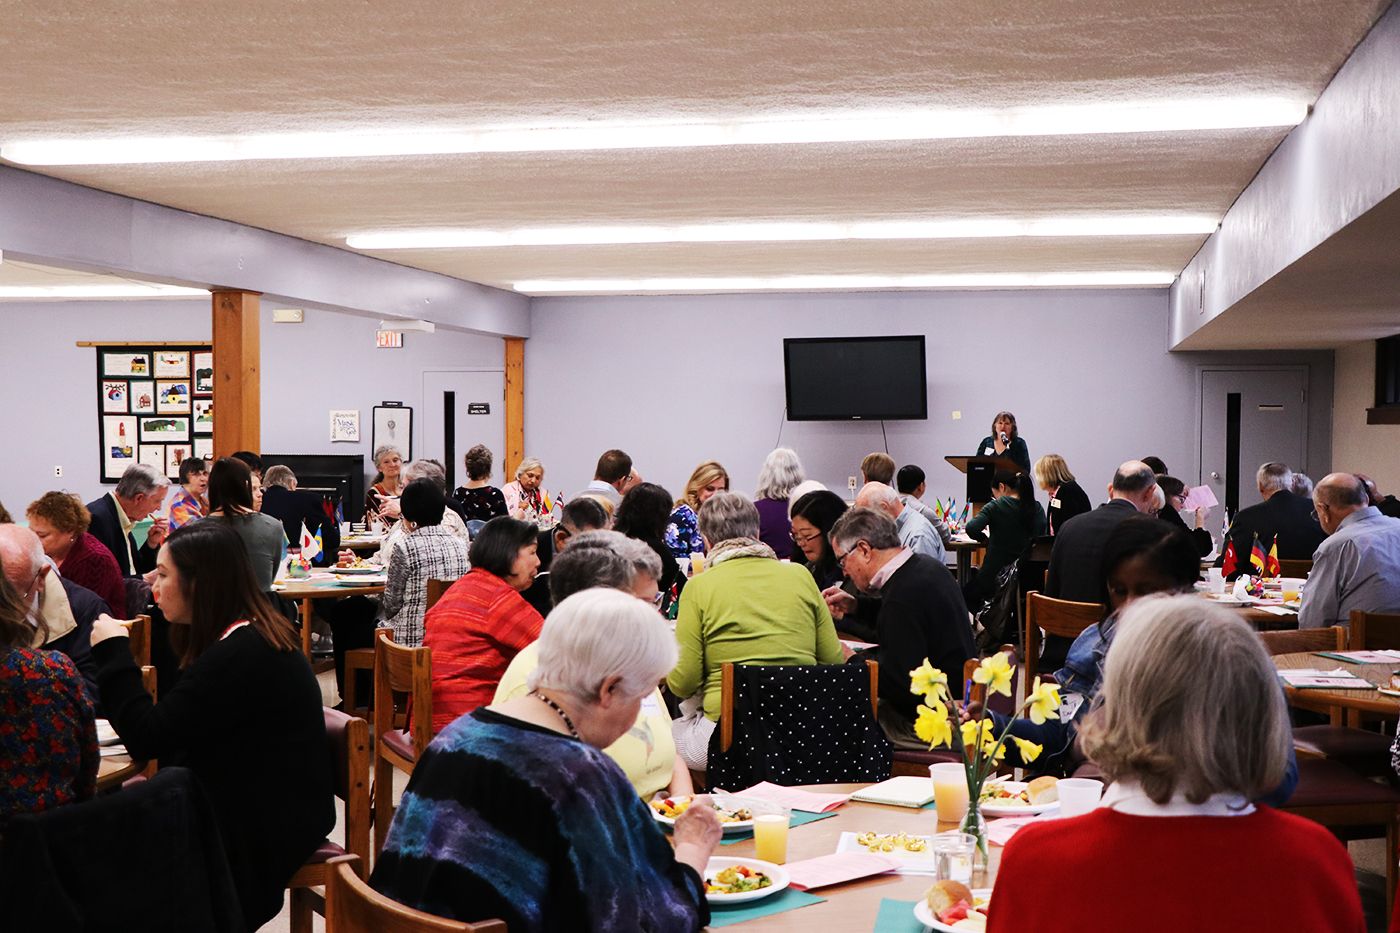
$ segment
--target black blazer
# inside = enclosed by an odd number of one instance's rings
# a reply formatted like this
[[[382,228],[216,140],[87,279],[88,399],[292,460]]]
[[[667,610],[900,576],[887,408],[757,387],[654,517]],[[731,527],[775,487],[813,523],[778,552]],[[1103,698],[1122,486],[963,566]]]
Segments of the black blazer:
[[[1234,544],[1238,571],[1243,572],[1249,568],[1249,556],[1256,533],[1266,554],[1277,535],[1278,555],[1280,559],[1306,560],[1311,558],[1326,536],[1318,522],[1312,519],[1313,504],[1310,500],[1281,489],[1262,502],[1241,510],[1235,518],[1230,530],[1230,537]],[[1215,566],[1223,566],[1224,550],[1223,546]]]
[[[1092,506],[1087,495],[1077,482],[1072,481],[1059,486],[1055,495],[1050,498],[1047,510],[1047,534],[1054,536],[1072,517],[1092,511]]]
[[[1196,546],[1199,556],[1205,557],[1209,553],[1214,545],[1209,531],[1203,528],[1193,528],[1187,524],[1178,512],[1168,503],[1158,513],[1159,518],[1186,531]]]
[[[330,565],[336,562],[340,541],[339,527],[332,516],[326,516],[323,496],[313,492],[300,490],[291,490],[278,486],[265,487],[261,512],[281,521],[289,543],[294,547],[299,546],[301,528],[303,524],[313,536],[320,530],[322,537],[322,555],[314,562],[319,565]]]
[[[91,516],[89,531],[112,552],[124,577],[136,577],[155,569],[158,548],[153,548],[148,544],[138,548],[133,537],[128,535],[131,553],[135,556],[136,566],[132,568],[126,546],[123,542],[122,526],[116,512],[117,504],[112,495],[105,495],[97,500],[85,504]]]
[[[1077,516],[1065,523],[1055,536],[1045,587],[1045,595],[1064,600],[1098,603],[1102,597],[1101,563],[1105,541],[1120,522],[1140,513],[1127,499],[1112,499],[1092,511]]]
[[[1006,452],[1002,455],[1014,461],[1020,466],[1021,472],[1029,474],[1032,469],[1027,446],[1023,438],[1018,435],[1009,441]],[[994,436],[988,435],[978,444],[977,456],[995,456]],[[986,453],[989,449],[992,453]]]

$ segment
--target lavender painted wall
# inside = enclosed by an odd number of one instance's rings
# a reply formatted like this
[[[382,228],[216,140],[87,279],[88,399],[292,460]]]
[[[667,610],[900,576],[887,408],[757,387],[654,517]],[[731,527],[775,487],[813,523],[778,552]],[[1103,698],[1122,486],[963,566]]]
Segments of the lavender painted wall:
[[[1330,446],[1331,354],[1171,354],[1166,351],[1168,302],[1166,290],[1041,291],[539,298],[532,304],[533,336],[526,345],[526,451],[546,461],[548,487],[573,493],[589,480],[597,454],[613,445],[631,452],[642,475],[677,494],[696,463],[714,457],[730,470],[735,489],[752,491],[762,460],[778,441],[797,450],[811,476],[844,493],[864,454],[884,447],[879,423],[784,422],[783,337],[924,333],[928,337],[929,421],[886,422],[889,450],[898,463],[919,463],[929,475],[929,496],[962,495],[962,477],[943,461],[944,454],[971,454],[999,408],[1014,411],[1033,458],[1052,450],[1063,454],[1092,497],[1097,498],[1123,459],[1158,454],[1184,478],[1196,480],[1198,458],[1198,366],[1204,363],[1307,362],[1311,368],[1312,471],[1324,470]]]
[[[17,516],[41,492],[60,487],[93,499],[107,488],[99,483],[94,349],[76,347],[78,340],[161,340],[206,341],[211,337],[208,302],[164,300],[144,302],[69,302],[3,303],[5,361],[0,370],[0,445],[0,500]],[[424,370],[502,368],[502,340],[456,331],[405,334],[403,350],[379,350],[373,345],[377,319],[308,309],[304,325],[272,324],[270,306],[264,304],[262,324],[262,449],[282,453],[362,453],[369,460],[371,407],[384,399],[399,400],[421,412]],[[361,410],[362,443],[330,443],[327,412],[334,407]],[[62,479],[53,476],[55,464],[65,467]]]

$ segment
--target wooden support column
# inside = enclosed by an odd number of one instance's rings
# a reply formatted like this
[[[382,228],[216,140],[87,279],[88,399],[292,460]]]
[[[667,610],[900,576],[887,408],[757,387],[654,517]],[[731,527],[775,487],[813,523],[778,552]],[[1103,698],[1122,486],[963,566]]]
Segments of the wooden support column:
[[[216,457],[225,457],[238,450],[260,451],[260,293],[239,291],[213,291],[212,296],[212,342],[214,366],[213,446]]]
[[[523,362],[525,341],[521,338],[504,338],[505,438],[504,475],[509,479],[513,479],[517,467],[524,457],[523,440],[523,415],[524,393]]]

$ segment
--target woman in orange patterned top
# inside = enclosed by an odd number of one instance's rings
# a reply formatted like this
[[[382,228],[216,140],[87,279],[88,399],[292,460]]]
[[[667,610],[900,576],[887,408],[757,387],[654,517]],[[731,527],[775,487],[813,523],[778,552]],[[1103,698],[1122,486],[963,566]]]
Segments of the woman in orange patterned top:
[[[206,516],[209,510],[206,497],[209,476],[208,467],[203,458],[191,457],[180,462],[178,470],[178,478],[182,488],[171,500],[169,512],[170,530],[174,530]]]
[[[499,681],[516,654],[538,638],[544,619],[520,594],[532,585],[540,565],[536,551],[539,531],[536,525],[507,517],[499,517],[488,522],[472,541],[469,555],[472,569],[458,580],[426,615],[423,645],[432,649],[433,732],[438,732],[458,717],[491,703]]]

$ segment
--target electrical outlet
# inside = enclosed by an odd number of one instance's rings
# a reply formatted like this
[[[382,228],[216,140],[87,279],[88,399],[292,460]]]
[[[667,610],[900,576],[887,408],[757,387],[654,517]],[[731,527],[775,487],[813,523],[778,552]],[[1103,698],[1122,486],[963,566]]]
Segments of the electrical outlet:
[[[961,420],[962,414],[960,410],[956,410],[952,412],[952,420]]]
[[[852,491],[856,491],[858,483],[858,478],[855,476],[848,476],[848,488]]]
[[[57,478],[62,478],[64,471],[62,465],[56,465],[54,468],[54,476]]]

